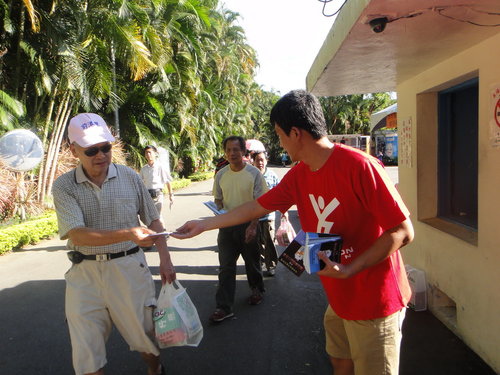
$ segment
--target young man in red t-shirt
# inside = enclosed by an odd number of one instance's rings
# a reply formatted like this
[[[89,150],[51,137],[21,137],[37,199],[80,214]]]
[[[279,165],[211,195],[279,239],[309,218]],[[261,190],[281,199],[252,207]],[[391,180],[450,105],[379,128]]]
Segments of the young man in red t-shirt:
[[[374,158],[362,152],[341,144],[333,144],[328,140],[323,112],[316,97],[302,90],[296,90],[287,94],[276,103],[271,112],[271,121],[282,145],[294,161],[301,161],[283,179],[278,186],[254,201],[246,203],[227,214],[205,220],[188,222],[178,230],[177,238],[188,238],[207,230],[244,222],[275,210],[286,211],[293,203],[297,205],[303,231],[339,234],[343,239],[341,263],[332,262],[323,254],[318,255],[326,264],[325,268],[318,272],[329,302],[324,320],[326,339],[326,348],[334,368],[334,375],[363,374],[398,374],[402,322],[405,309],[411,294],[399,249],[412,241],[414,234],[408,211],[381,164]]]

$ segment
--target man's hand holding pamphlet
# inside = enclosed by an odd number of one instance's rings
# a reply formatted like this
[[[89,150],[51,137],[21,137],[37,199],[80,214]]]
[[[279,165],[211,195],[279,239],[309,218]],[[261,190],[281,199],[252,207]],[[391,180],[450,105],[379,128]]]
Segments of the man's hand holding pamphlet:
[[[216,202],[210,201],[206,201],[208,202],[203,202],[205,206],[207,206],[215,215],[219,215],[227,212],[227,211],[223,209],[219,209],[215,203]]]
[[[301,230],[290,244],[281,255],[278,260],[296,275],[299,276],[305,271],[310,274],[315,273],[322,269],[325,265],[323,261],[318,258],[318,252],[322,251],[326,252],[330,260],[339,263],[341,258],[342,240],[340,236],[333,234],[318,233],[310,232],[304,232]]]

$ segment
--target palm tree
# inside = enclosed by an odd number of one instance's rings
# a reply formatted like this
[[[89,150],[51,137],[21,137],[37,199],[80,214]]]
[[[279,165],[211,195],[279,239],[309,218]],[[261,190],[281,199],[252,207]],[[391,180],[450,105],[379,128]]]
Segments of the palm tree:
[[[142,146],[148,143],[162,145],[170,150],[174,161],[182,159],[189,172],[197,166],[207,167],[219,150],[222,139],[231,134],[250,136],[257,133],[255,122],[261,122],[262,113],[255,115],[253,103],[263,93],[254,82],[254,71],[257,64],[255,52],[248,44],[243,30],[234,23],[239,14],[217,7],[217,0],[69,0],[62,2],[40,0],[36,2],[0,0],[0,18],[4,21],[0,30],[0,125],[4,130],[19,126],[17,119],[37,129],[46,149],[46,157],[39,171],[38,197],[41,201],[50,191],[52,183],[58,172],[58,157],[69,117],[80,111],[100,112],[110,125],[119,125],[120,137],[126,144],[134,162],[140,164]]]
[[[388,93],[377,93],[373,94],[347,95],[332,97],[319,97],[324,113],[328,131],[331,134],[368,134],[369,128],[369,123],[371,114],[390,105],[393,101]]]
[[[11,130],[15,128],[19,123],[18,119],[25,115],[25,108],[21,102],[13,98],[4,91],[0,90],[0,132]]]

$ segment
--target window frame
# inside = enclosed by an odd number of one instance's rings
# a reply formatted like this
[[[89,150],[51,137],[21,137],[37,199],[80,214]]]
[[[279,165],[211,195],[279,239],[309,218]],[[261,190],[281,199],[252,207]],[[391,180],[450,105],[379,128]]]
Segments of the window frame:
[[[475,70],[442,83],[416,94],[416,141],[417,155],[416,162],[417,184],[417,217],[418,221],[433,227],[442,232],[449,234],[474,246],[478,246],[478,230],[442,217],[438,216],[438,188],[439,184],[438,171],[438,150],[439,146],[438,137],[439,126],[438,117],[438,95],[441,91],[452,88],[473,79],[479,79],[479,71]]]
[[[479,105],[478,101],[479,93],[479,81],[477,77],[438,92],[438,199],[437,216],[446,220],[469,227],[474,230],[478,230],[478,136],[479,130],[478,125]],[[462,110],[457,104],[460,100],[471,98],[476,101],[464,110],[472,112],[470,120],[474,121],[471,134],[466,134],[465,124],[458,118]],[[467,154],[469,166],[462,164],[457,168],[458,153],[457,148]],[[458,201],[453,201],[454,192],[468,202]],[[467,200],[463,197],[464,193],[468,194]],[[458,213],[460,205],[462,210]],[[471,89],[476,91],[471,93]]]

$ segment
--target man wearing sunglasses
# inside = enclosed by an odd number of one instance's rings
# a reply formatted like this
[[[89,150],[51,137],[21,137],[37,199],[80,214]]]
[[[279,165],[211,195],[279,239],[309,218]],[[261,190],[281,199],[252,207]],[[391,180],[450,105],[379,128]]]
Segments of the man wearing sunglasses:
[[[164,236],[150,236],[155,233],[165,231],[153,202],[141,179],[135,171],[125,166],[112,163],[112,144],[115,140],[103,119],[94,113],[82,113],[71,119],[67,130],[71,151],[79,160],[79,164],[75,169],[60,176],[54,183],[53,194],[58,220],[60,238],[68,240],[69,258],[73,264],[66,274],[66,314],[73,351],[73,365],[77,375],[92,374],[103,375],[106,362],[106,345],[113,323],[132,349],[140,352],[148,367],[147,375],[164,374],[165,370],[159,360],[159,351],[154,340],[152,313],[156,301],[154,283],[141,247],[157,246],[160,259],[160,272],[162,283],[174,281],[176,277]],[[149,227],[141,227],[138,218]]]

